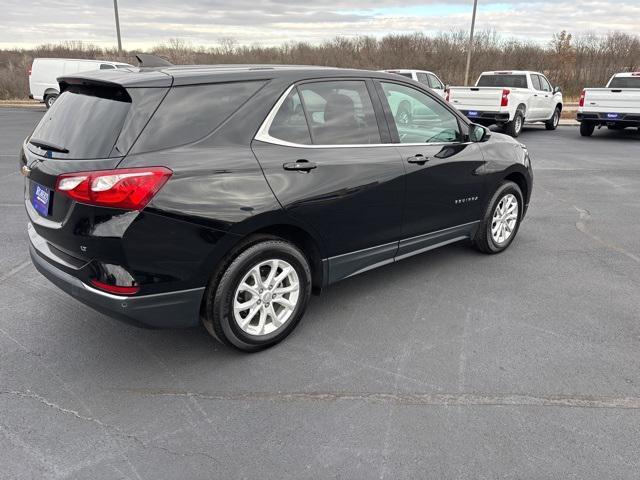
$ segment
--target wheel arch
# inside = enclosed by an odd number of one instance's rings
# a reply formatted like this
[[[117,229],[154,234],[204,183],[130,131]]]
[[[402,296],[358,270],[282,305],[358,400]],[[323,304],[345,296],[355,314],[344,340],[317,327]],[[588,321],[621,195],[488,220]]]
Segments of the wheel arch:
[[[50,87],[44,90],[43,97],[45,96],[52,95],[59,95],[60,92],[57,90],[53,88]]]
[[[511,181],[517,184],[521,191],[525,202],[523,209],[526,209],[526,204],[527,206],[529,200],[530,188],[527,182],[525,175],[520,172],[516,171],[512,171],[504,177],[504,180]]]

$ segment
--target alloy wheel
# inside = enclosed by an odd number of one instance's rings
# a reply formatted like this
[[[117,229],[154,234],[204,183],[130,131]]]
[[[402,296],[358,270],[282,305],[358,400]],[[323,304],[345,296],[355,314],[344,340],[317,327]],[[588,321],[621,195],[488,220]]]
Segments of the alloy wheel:
[[[233,312],[235,321],[242,331],[248,334],[256,336],[268,335],[282,328],[292,316],[300,298],[300,284],[297,272],[291,264],[281,259],[270,259],[259,263],[250,268],[239,283],[233,298]]]
[[[507,194],[501,198],[496,207],[493,214],[491,228],[492,237],[495,243],[499,245],[504,244],[512,235],[517,224],[519,211],[517,198],[512,194]]]

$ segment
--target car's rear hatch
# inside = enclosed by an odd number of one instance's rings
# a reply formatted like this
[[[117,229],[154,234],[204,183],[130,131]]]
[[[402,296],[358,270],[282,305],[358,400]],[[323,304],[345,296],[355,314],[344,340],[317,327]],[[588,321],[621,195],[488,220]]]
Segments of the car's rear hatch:
[[[62,93],[51,109],[47,111],[29,138],[24,141],[21,157],[23,171],[27,176],[25,183],[25,204],[30,219],[38,234],[43,237],[54,246],[70,254],[90,260],[90,255],[85,256],[79,245],[84,223],[88,225],[93,223],[92,219],[87,217],[89,210],[80,215],[73,212],[83,207],[66,196],[55,191],[58,176],[65,173],[115,169],[129,150],[166,94],[173,78],[160,72],[139,73],[116,71],[110,76],[102,72],[89,72],[80,76],[59,78]]]

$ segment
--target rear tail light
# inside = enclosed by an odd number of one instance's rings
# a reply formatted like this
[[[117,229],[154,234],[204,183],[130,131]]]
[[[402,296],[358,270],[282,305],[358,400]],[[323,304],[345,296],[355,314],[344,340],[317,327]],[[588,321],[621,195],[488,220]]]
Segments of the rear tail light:
[[[580,93],[579,103],[579,107],[584,107],[585,99],[585,90],[582,90],[581,95]]]
[[[136,293],[141,289],[137,286],[123,286],[111,285],[100,281],[96,279],[91,279],[90,282],[92,286],[106,292],[118,295],[132,295]]]
[[[105,207],[130,210],[142,210],[168,180],[173,173],[170,169],[163,167],[146,167],[144,168],[135,168],[71,173],[60,175],[57,180],[56,191],[82,203]]]
[[[28,70],[28,76],[31,76],[32,72],[32,67],[29,67]]]
[[[505,107],[508,106],[509,99],[508,97],[510,93],[510,90],[506,89],[503,89],[502,91],[501,102],[501,107]]]
[[[445,94],[445,99],[448,103],[450,100],[450,89],[446,89],[445,92],[446,96]]]

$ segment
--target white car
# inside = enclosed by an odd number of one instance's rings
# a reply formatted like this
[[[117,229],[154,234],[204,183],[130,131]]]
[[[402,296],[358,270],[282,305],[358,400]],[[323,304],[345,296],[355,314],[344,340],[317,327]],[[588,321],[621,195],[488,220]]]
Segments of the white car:
[[[437,94],[443,98],[445,98],[445,94],[446,86],[442,81],[435,73],[425,70],[403,69],[395,69],[393,70],[379,70],[382,72],[397,74],[418,82],[434,90]]]
[[[126,63],[109,61],[76,59],[52,58],[35,58],[29,71],[29,81],[30,91],[29,98],[35,99],[45,103],[46,107],[50,108],[55,101],[59,94],[59,86],[56,78],[62,76],[92,70],[126,68],[132,66]]]
[[[473,122],[487,126],[495,124],[504,128],[507,134],[517,138],[525,123],[543,122],[548,130],[555,130],[559,122],[563,105],[563,99],[560,87],[554,88],[545,76],[541,73],[529,71],[493,71],[481,73],[474,87],[449,87],[446,99],[450,102]]]
[[[587,88],[582,91],[579,102],[577,120],[581,123],[580,132],[582,136],[591,136],[596,126],[600,127],[604,125],[611,129],[623,129],[629,127],[637,127],[640,131],[640,72],[626,72],[616,74],[611,77],[605,88]]]

